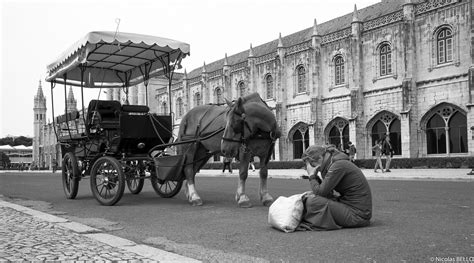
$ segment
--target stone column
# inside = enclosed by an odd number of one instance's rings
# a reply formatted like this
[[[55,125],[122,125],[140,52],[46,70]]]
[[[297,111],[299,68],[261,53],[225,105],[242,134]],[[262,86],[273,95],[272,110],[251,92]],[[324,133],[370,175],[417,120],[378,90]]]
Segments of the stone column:
[[[403,158],[411,158],[410,145],[411,138],[411,134],[410,129],[411,131],[410,124],[410,112],[408,111],[403,111],[405,112],[401,112],[401,118],[400,122],[401,126],[401,143],[402,153],[401,153]]]

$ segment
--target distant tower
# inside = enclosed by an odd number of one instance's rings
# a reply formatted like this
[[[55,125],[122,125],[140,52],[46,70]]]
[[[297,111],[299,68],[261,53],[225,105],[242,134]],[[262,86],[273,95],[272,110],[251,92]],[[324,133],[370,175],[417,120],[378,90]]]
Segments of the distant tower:
[[[73,87],[70,87],[67,98],[67,112],[77,111],[77,102],[75,98],[74,99],[74,94],[72,88]]]
[[[46,99],[43,93],[41,82],[40,79],[37,94],[34,98],[34,127],[33,150],[33,162],[37,165],[41,165],[40,159],[43,154],[42,149],[43,139],[43,128],[46,123]]]

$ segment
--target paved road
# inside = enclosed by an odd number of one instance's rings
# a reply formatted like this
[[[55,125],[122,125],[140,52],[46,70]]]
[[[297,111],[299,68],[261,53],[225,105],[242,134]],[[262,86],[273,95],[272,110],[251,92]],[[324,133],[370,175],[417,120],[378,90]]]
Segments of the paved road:
[[[50,213],[67,212],[63,217],[90,225],[140,244],[146,244],[192,258],[210,262],[235,261],[258,262],[272,261],[295,262],[310,262],[316,259],[336,261],[429,261],[430,257],[473,256],[474,234],[472,226],[473,210],[472,182],[468,179],[452,179],[448,181],[418,180],[369,180],[374,196],[374,223],[368,228],[323,232],[303,232],[284,234],[269,227],[266,221],[268,209],[257,203],[258,178],[250,178],[247,191],[256,206],[249,209],[237,208],[233,200],[237,179],[200,176],[197,180],[197,187],[205,202],[204,207],[192,207],[187,204],[182,193],[171,199],[163,199],[156,196],[147,181],[144,191],[138,196],[126,194],[116,207],[105,207],[98,205],[91,195],[87,179],[82,182],[77,200],[66,200],[63,196],[59,175],[37,174],[0,174],[0,193],[24,205],[32,206]],[[307,180],[292,180],[271,178],[268,185],[275,198],[280,195],[287,196],[308,190]],[[436,174],[434,169],[424,177]]]

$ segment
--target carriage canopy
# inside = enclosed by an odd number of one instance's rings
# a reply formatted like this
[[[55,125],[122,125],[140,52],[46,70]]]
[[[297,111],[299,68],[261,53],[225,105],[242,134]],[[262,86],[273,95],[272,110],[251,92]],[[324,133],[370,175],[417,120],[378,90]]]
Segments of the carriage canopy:
[[[146,82],[153,77],[166,74],[180,66],[181,59],[190,54],[190,48],[189,44],[165,38],[131,33],[104,31],[95,31],[87,34],[59,56],[56,60],[48,65],[46,82],[64,83],[68,85],[96,87],[117,87],[132,86],[142,82]]]

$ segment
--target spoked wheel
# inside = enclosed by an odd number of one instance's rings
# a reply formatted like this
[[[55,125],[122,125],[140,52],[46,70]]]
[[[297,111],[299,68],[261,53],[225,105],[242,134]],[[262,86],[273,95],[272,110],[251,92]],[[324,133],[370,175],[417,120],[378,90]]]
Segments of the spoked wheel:
[[[62,169],[62,180],[64,192],[67,199],[73,199],[77,196],[79,184],[80,177],[77,158],[74,153],[68,152],[63,156]]]
[[[136,170],[132,171],[127,175],[127,179],[126,181],[128,189],[129,189],[132,194],[138,194],[142,191],[144,184],[144,180],[143,178],[139,178],[142,176],[139,169],[137,168]]]
[[[154,189],[156,193],[160,196],[164,198],[170,198],[178,194],[181,189],[183,184],[183,180],[177,181],[171,181],[158,179],[155,175],[151,177],[151,182]]]
[[[100,204],[109,206],[113,205],[119,201],[123,195],[124,190],[125,186],[125,179],[121,164],[115,158],[107,156],[99,158],[92,167],[90,177],[91,189],[93,194],[96,199]]]

